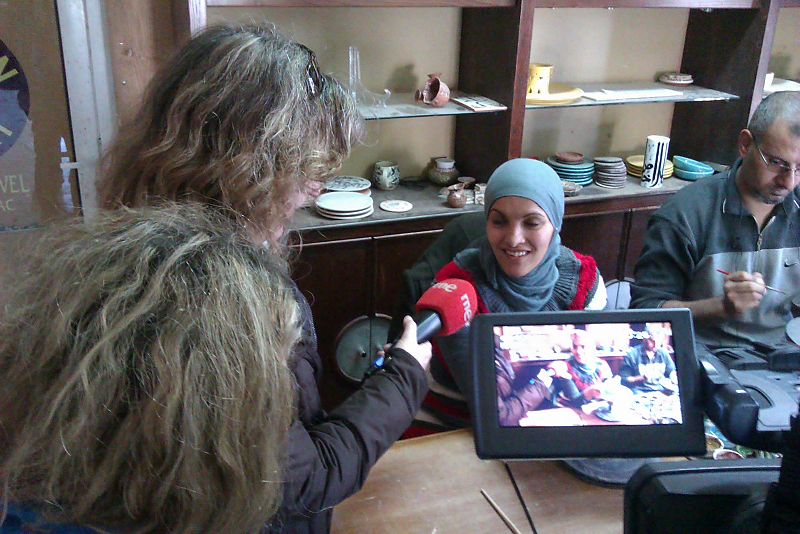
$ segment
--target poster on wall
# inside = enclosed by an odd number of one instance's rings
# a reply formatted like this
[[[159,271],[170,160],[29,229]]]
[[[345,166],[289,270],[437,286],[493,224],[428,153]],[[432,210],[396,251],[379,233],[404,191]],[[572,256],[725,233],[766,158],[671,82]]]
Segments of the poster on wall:
[[[38,213],[34,206],[33,185],[35,174],[35,151],[30,114],[30,93],[27,79],[22,66],[11,49],[0,38],[0,231],[15,230],[33,227],[39,222]]]

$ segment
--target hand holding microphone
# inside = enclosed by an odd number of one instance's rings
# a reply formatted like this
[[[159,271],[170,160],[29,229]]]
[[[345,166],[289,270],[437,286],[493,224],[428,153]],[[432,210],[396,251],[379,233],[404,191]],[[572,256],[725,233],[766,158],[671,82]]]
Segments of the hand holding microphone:
[[[394,346],[407,352],[417,360],[424,369],[428,368],[432,354],[432,350],[431,343],[427,341],[423,342],[418,342],[418,326],[410,316],[405,316],[403,320],[404,330],[400,337],[394,344]],[[391,345],[387,345],[384,351],[388,351]]]
[[[458,279],[447,279],[436,283],[424,293],[417,303],[414,320],[408,317],[404,318],[404,330],[400,337],[385,349],[386,355],[392,346],[397,346],[412,355],[426,369],[432,355],[429,340],[438,334],[445,336],[450,335],[469,325],[477,310],[477,297],[474,287],[466,281]],[[389,356],[380,355],[365,373],[365,379],[380,371],[387,363]]]

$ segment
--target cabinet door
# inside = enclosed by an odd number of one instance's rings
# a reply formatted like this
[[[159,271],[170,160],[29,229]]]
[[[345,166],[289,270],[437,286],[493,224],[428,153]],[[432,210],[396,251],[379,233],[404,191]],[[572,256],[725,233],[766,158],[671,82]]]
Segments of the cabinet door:
[[[410,268],[420,257],[425,250],[441,232],[441,230],[432,230],[419,232],[378,237],[374,239],[375,255],[375,289],[374,312],[393,315],[397,301],[404,296],[402,274],[404,270]]]
[[[370,237],[306,245],[302,247],[299,258],[294,261],[294,277],[299,287],[310,303],[317,331],[319,350],[324,366],[323,380],[320,387],[324,407],[329,409],[341,402],[355,388],[339,375],[335,358],[335,343],[337,335],[353,318],[369,314],[373,287],[371,243]]]
[[[631,220],[630,227],[624,261],[624,277],[633,278],[635,265],[643,248],[647,227],[647,223],[650,217],[658,208],[649,208],[633,209],[630,216]]]
[[[595,258],[603,278],[607,281],[619,277],[619,268],[625,225],[625,211],[620,211],[569,216],[564,219],[561,235],[563,244],[583,254],[589,255]]]

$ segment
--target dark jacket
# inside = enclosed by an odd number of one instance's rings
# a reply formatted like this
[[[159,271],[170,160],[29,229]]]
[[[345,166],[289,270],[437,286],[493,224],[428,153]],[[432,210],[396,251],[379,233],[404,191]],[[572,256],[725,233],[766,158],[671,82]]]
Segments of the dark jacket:
[[[317,350],[316,335],[308,302],[296,291],[304,319],[302,340],[294,355],[293,368],[298,388],[298,419],[290,430],[284,475],[286,482],[283,504],[278,514],[271,522],[268,531],[273,532],[302,533],[324,533],[330,530],[332,508],[361,488],[371,468],[382,454],[396,441],[412,421],[428,389],[425,371],[413,357],[403,350],[391,350],[392,364],[368,380],[337,408],[327,414],[322,408],[318,387],[323,365]]]

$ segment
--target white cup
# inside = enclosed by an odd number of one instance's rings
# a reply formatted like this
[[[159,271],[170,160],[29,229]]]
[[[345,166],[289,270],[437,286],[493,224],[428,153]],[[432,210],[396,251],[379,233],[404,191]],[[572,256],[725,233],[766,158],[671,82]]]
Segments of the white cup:
[[[651,135],[647,137],[643,168],[641,183],[641,187],[652,188],[658,188],[663,185],[663,181],[670,139],[668,137],[657,135]]]

